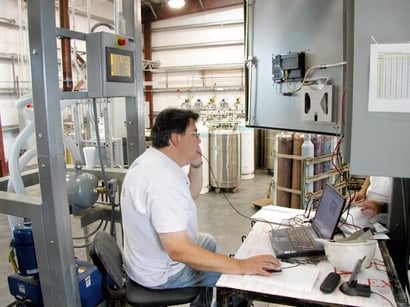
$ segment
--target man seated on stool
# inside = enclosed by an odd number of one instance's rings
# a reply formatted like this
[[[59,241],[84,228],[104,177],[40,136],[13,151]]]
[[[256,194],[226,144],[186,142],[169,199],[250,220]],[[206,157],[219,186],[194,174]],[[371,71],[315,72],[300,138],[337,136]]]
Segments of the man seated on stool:
[[[216,253],[216,241],[211,235],[198,232],[197,212],[194,200],[199,196],[202,185],[202,157],[199,145],[201,141],[195,124],[199,115],[189,110],[175,109],[166,109],[158,114],[152,132],[152,148],[148,149],[132,163],[124,179],[121,194],[121,209],[124,234],[124,263],[127,276],[139,284],[149,288],[158,289],[198,286],[207,288],[191,306],[210,306],[212,299],[212,291],[221,273],[270,275],[269,270],[280,270],[281,262],[271,255],[260,255],[244,259],[237,259]],[[188,165],[190,169],[187,175],[182,168]]]
[[[368,176],[365,180],[360,191],[353,194],[350,198],[351,202],[357,202],[357,204],[363,214],[367,215],[369,219],[374,218],[380,223],[385,225],[386,223],[387,204],[390,203],[392,191],[393,178],[389,177]]]

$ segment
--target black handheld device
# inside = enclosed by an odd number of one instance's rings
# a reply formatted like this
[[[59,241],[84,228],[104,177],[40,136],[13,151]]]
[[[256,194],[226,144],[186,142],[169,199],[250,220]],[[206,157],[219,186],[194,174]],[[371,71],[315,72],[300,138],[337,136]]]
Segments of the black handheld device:
[[[334,272],[330,272],[323,281],[320,286],[320,290],[325,293],[331,293],[335,290],[338,285],[340,281],[341,277],[338,273]]]
[[[352,296],[357,296],[370,297],[371,293],[371,289],[369,285],[361,284],[360,285],[357,281],[357,276],[361,269],[362,264],[365,258],[366,258],[364,255],[364,257],[358,260],[350,278],[349,281],[343,283],[340,287],[341,292],[347,295]]]

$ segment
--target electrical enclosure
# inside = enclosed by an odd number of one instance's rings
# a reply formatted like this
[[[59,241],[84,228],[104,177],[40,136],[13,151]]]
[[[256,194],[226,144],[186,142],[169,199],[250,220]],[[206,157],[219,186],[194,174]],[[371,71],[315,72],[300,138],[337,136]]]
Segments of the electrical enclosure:
[[[86,35],[87,66],[88,97],[92,98],[109,97],[117,97],[136,96],[135,71],[135,44],[132,38],[121,35],[105,32],[93,32]]]
[[[247,114],[248,126],[336,135],[344,134],[343,111],[350,108],[350,95],[344,92],[346,87],[351,80],[349,73],[351,43],[350,31],[352,15],[348,0],[322,0],[310,1],[288,0],[260,0],[245,4],[247,37],[246,42],[247,60]],[[302,80],[310,68],[320,65],[341,63],[348,62],[325,69],[314,69],[310,71],[309,80],[302,86]]]

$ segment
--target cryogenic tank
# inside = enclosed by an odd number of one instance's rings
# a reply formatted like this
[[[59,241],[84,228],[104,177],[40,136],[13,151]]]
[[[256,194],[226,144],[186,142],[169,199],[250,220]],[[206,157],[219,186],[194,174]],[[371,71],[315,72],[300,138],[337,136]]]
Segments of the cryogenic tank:
[[[279,131],[267,129],[263,132],[265,132],[265,166],[269,171],[273,171],[274,170],[275,158],[275,150],[276,152],[275,143],[275,137],[278,132]]]
[[[212,187],[215,187],[217,192],[218,192],[220,188],[235,188],[239,186],[241,176],[240,149],[240,132],[235,130],[215,130],[209,132],[210,174],[210,182]]]
[[[196,125],[198,130],[200,134],[201,143],[199,144],[201,151],[202,154],[204,158],[203,161],[203,179],[202,188],[200,194],[204,194],[209,192],[209,161],[209,134],[208,127],[198,121]]]
[[[255,177],[254,170],[255,170],[254,137],[254,129],[245,126],[245,122],[238,127],[241,133],[241,179],[251,179]]]

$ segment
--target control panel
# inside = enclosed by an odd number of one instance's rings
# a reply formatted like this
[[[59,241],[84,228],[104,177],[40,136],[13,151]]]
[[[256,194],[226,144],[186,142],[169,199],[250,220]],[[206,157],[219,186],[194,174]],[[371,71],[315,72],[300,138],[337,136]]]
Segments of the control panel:
[[[107,97],[117,97],[136,96],[135,73],[135,44],[133,39],[127,36],[104,32],[94,32],[86,35],[87,65],[88,97],[92,98]]]

